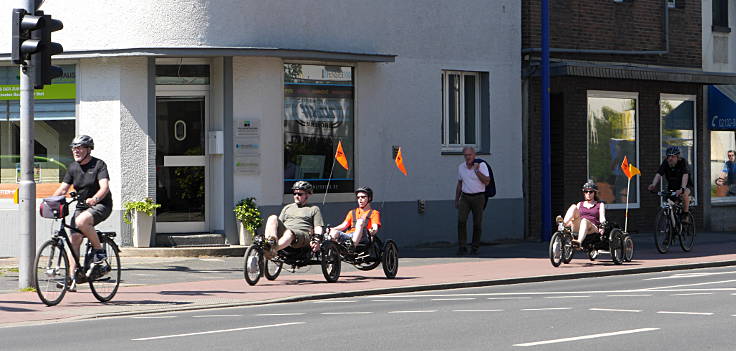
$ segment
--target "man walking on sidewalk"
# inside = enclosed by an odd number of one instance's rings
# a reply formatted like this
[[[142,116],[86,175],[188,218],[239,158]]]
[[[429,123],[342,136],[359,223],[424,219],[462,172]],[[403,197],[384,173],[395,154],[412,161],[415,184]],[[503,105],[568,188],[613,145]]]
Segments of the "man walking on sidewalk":
[[[484,162],[475,163],[476,152],[473,147],[463,147],[464,162],[458,166],[458,182],[456,187],[455,206],[458,210],[458,240],[459,246],[457,254],[462,255],[466,254],[467,221],[469,213],[472,212],[473,218],[473,233],[471,254],[477,254],[480,244],[483,213],[486,199],[485,188],[490,182],[489,170]]]

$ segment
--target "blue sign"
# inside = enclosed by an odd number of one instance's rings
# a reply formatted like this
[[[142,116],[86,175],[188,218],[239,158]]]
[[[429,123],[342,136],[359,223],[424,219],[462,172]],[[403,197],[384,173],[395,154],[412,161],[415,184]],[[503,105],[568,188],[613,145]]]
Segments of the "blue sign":
[[[716,86],[710,85],[708,88],[708,111],[709,125],[711,130],[736,130],[736,101],[727,95]],[[736,93],[736,89],[728,89],[732,90]]]

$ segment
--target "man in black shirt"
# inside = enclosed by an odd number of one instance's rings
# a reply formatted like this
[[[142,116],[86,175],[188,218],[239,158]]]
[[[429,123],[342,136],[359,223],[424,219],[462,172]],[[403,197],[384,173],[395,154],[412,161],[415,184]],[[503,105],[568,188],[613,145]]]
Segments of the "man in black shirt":
[[[55,196],[64,195],[69,191],[71,184],[79,195],[79,201],[73,216],[73,222],[76,228],[87,237],[94,249],[94,261],[89,272],[85,272],[88,277],[93,274],[93,268],[103,272],[107,271],[107,255],[101,244],[94,227],[109,217],[112,211],[112,197],[109,190],[109,176],[105,162],[90,155],[95,146],[92,138],[86,135],[82,135],[75,138],[70,145],[73,154],[74,162],[70,164],[60,186],[55,192]],[[73,251],[78,255],[83,238],[79,234],[72,232],[70,236]],[[71,273],[75,272],[75,263],[72,259],[70,263]],[[73,281],[70,290],[74,291],[75,285]]]
[[[661,164],[652,182],[647,188],[652,192],[663,176],[667,181],[668,190],[676,192],[676,196],[680,197],[683,201],[683,210],[686,215],[689,211],[690,198],[692,182],[689,176],[689,168],[686,160],[680,157],[680,149],[674,145],[666,149],[666,157]],[[682,215],[682,222],[687,223],[690,216]]]

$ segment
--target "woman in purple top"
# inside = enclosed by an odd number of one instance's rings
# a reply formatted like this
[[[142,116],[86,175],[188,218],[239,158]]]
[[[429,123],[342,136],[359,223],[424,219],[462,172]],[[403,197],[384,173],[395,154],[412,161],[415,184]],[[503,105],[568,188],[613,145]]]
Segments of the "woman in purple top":
[[[600,202],[597,197],[598,188],[596,183],[589,179],[582,187],[584,197],[584,201],[571,205],[564,218],[564,225],[572,227],[573,233],[578,232],[577,240],[574,240],[578,245],[584,241],[586,234],[591,234],[597,232],[603,234],[604,229],[600,224],[606,221],[605,216],[605,210],[604,203]]]

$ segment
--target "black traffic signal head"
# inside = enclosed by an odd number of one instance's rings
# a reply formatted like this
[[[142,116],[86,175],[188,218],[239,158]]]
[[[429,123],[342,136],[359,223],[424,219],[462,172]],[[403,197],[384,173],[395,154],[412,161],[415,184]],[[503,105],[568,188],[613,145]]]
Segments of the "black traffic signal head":
[[[31,64],[35,67],[33,80],[35,89],[41,89],[45,85],[51,84],[52,79],[62,76],[63,72],[61,68],[51,65],[51,56],[58,54],[63,52],[63,46],[59,44],[51,41],[51,33],[59,30],[63,28],[62,22],[57,20],[52,19],[50,15],[45,15],[41,12],[42,18],[40,26],[31,32],[31,40],[38,40],[38,48],[37,52],[31,55]]]
[[[31,32],[39,28],[42,24],[43,20],[42,16],[36,16],[28,14],[26,10],[22,9],[13,9],[12,30],[12,46],[11,59],[16,64],[21,64],[30,57],[31,54],[36,52],[40,49],[39,41],[31,39]]]

